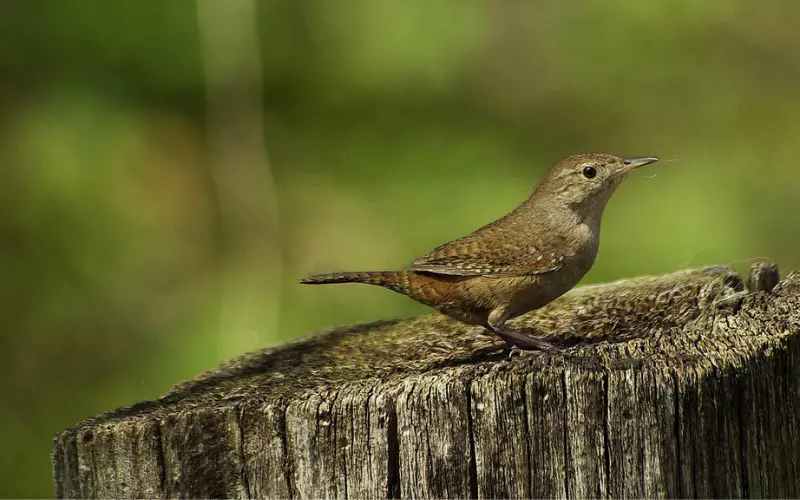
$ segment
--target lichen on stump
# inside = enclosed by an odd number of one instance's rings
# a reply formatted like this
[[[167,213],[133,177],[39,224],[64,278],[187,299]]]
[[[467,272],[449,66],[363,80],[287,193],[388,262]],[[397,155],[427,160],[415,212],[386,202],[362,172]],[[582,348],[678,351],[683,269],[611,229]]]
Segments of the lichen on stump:
[[[797,335],[800,330],[800,274],[793,273],[777,283],[775,267],[762,265],[751,272],[749,292],[732,268],[716,267],[582,288],[516,321],[550,335],[550,340],[573,345],[563,356],[536,352],[514,357],[490,334],[434,314],[412,319],[338,328],[284,345],[247,354],[174,388],[166,396],[89,419],[55,437],[53,451],[56,494],[60,497],[593,497],[783,497],[800,495],[800,365]]]

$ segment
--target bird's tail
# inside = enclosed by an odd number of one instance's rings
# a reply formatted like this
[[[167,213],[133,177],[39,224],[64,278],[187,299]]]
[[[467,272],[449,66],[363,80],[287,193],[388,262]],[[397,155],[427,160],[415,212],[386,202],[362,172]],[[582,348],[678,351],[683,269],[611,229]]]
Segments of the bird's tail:
[[[361,283],[381,286],[405,295],[409,295],[409,277],[407,271],[378,271],[374,272],[346,272],[317,275],[310,276],[301,280],[300,284],[324,284],[347,283]]]

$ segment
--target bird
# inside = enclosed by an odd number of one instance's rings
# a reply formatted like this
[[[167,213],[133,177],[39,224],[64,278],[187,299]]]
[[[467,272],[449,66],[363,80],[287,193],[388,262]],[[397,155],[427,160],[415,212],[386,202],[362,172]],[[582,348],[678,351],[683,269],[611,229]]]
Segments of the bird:
[[[601,221],[607,202],[631,171],[659,160],[655,157],[624,158],[608,154],[591,153],[573,155],[559,161],[541,178],[528,198],[509,213],[467,235],[441,245],[411,262],[409,268],[389,271],[341,272],[308,276],[300,280],[302,284],[360,283],[380,286],[395,291],[461,322],[481,326],[500,337],[510,346],[524,350],[563,351],[559,347],[536,336],[509,326],[508,321],[550,303],[574,287],[594,264],[598,252]]]

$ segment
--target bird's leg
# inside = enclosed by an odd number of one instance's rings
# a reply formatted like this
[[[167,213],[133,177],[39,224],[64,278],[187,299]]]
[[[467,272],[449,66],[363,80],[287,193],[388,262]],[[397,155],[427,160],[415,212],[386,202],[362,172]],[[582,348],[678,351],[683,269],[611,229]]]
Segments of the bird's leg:
[[[508,314],[504,309],[500,308],[490,312],[487,322],[489,329],[499,336],[509,345],[525,350],[539,350],[554,353],[559,353],[563,352],[561,349],[546,341],[526,335],[505,325],[509,318]]]

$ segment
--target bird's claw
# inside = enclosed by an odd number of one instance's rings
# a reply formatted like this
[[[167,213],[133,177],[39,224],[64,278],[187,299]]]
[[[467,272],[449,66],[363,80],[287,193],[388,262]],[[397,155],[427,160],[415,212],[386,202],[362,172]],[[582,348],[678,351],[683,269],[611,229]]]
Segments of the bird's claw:
[[[516,357],[527,358],[538,356],[542,353],[545,353],[553,355],[559,354],[563,354],[565,350],[550,343],[545,341],[537,341],[534,345],[524,348],[516,345],[512,346],[508,356],[510,360]]]

